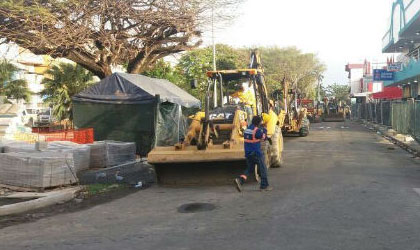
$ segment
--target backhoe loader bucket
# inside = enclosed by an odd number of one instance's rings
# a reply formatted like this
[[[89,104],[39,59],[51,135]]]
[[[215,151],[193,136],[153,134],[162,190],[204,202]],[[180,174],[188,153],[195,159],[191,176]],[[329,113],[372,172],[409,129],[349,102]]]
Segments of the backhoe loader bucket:
[[[175,147],[156,147],[153,151],[149,153],[148,158],[148,162],[151,164],[171,164],[194,163],[210,162],[227,161],[235,161],[244,160],[244,154],[243,145],[229,149],[224,148],[224,145],[216,145],[204,150],[198,150],[196,146],[188,146],[181,150],[176,150]]]
[[[159,184],[164,185],[188,186],[191,185],[210,185],[231,184],[233,179],[245,170],[246,164],[244,154],[243,145],[239,145],[231,146],[226,144],[224,145],[214,145],[205,150],[198,150],[196,146],[188,146],[181,149],[174,147],[156,147],[148,156],[148,162],[155,166]]]
[[[339,113],[340,114],[328,114],[330,115],[326,114],[324,115],[323,120],[325,122],[344,122],[345,120],[344,115]]]

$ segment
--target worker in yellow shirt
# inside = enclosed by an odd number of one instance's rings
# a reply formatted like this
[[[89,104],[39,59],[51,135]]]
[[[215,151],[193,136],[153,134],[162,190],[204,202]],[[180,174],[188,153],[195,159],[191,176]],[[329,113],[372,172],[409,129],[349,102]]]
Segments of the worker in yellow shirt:
[[[269,102],[269,104],[270,108],[268,114],[264,113],[263,112],[262,118],[263,116],[263,122],[265,125],[267,130],[267,134],[270,138],[275,132],[275,131],[278,121],[278,117],[274,111],[274,103],[271,99]]]
[[[248,121],[251,121],[253,116],[256,112],[256,108],[255,105],[256,101],[254,96],[252,92],[249,90],[245,91],[244,87],[241,85],[240,84],[237,88],[237,91],[231,95],[231,97],[240,99],[239,100],[239,103],[245,105],[245,109],[248,117]]]

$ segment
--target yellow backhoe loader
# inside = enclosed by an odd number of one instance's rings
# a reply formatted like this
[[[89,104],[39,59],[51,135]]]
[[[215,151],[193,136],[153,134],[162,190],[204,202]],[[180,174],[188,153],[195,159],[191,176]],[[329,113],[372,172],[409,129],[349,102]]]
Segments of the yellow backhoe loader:
[[[291,88],[285,78],[284,78],[282,82],[283,90],[277,90],[274,92],[277,100],[277,106],[281,106],[282,112],[285,117],[284,122],[282,127],[282,131],[283,135],[298,135],[305,138],[309,133],[310,123],[307,117],[307,109],[299,106],[297,100],[297,91]]]
[[[324,103],[325,101],[325,110],[323,116],[323,121],[326,122],[344,122],[346,116],[345,109],[346,108],[342,107],[341,103],[336,101],[335,99],[331,99],[325,98]]]
[[[208,80],[204,111],[199,112],[193,116],[190,126],[184,140],[177,144],[169,147],[156,147],[148,155],[148,162],[155,166],[158,182],[165,185],[186,185],[231,183],[234,177],[245,169],[244,143],[243,132],[254,115],[261,115],[265,122],[270,140],[262,143],[266,163],[268,167],[280,167],[282,162],[283,140],[281,130],[284,120],[284,112],[279,115],[274,112],[268,98],[261,61],[257,51],[251,51],[250,69],[207,71]],[[252,93],[252,103],[236,103],[230,91],[234,85],[245,82]],[[256,170],[256,178],[259,175]]]

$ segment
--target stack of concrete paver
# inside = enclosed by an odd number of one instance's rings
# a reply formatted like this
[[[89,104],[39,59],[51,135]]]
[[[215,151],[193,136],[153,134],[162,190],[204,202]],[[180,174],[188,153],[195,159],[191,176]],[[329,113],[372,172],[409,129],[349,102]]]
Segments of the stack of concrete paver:
[[[125,142],[109,141],[105,141],[106,146],[107,162],[106,164],[108,168],[109,167],[115,166],[126,163],[135,161],[136,159],[136,147],[135,143]]]
[[[36,150],[35,144],[31,144],[23,142],[9,141],[4,140],[3,143],[3,153],[0,153],[0,184],[28,188],[46,188],[53,187],[75,183],[78,181],[76,173],[89,168],[90,158],[90,147],[85,145],[81,145],[69,142],[57,142],[49,143],[46,148],[41,151]]]
[[[89,145],[91,150],[90,159],[90,168],[96,169],[97,168],[105,168],[107,164],[107,158],[106,149],[106,145],[104,141],[100,141],[92,144],[87,144]]]
[[[67,142],[63,141],[65,142],[54,142],[48,143],[47,151],[56,152],[62,154],[71,154],[73,158],[76,173],[77,172],[78,172],[89,169],[90,163],[90,159],[91,149],[90,147],[86,145],[82,145],[70,142]]]
[[[78,181],[74,170],[73,156],[70,154],[57,154],[53,152],[13,152],[11,153],[4,153],[0,154],[0,184],[3,184],[20,187],[35,188],[46,188],[75,183]]]
[[[131,143],[111,141],[98,142],[88,145],[82,145],[70,142],[50,142],[44,146],[41,150],[36,150],[36,145],[23,142],[11,141],[3,141],[0,145],[0,184],[22,187],[35,188],[46,188],[75,183],[78,181],[77,177],[77,173],[90,168],[108,168],[136,161],[136,148],[135,143]]]
[[[126,142],[110,141],[100,141],[89,145],[91,149],[90,164],[90,168],[107,168],[123,164],[130,162],[134,162],[136,159],[136,147],[135,143]]]
[[[74,164],[74,171],[77,172],[88,169],[90,162],[90,147],[86,145],[82,145],[70,142],[62,141],[64,142],[52,142],[48,143],[47,148],[42,151],[49,152],[54,152],[58,155],[69,154],[72,156]],[[23,142],[8,141],[3,144],[5,144],[4,153],[39,153],[39,151],[35,150],[35,145]]]

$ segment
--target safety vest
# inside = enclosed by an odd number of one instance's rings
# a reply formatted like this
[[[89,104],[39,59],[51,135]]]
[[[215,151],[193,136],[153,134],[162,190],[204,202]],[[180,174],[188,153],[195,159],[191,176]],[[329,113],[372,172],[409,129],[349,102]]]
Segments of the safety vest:
[[[257,132],[259,128],[257,127],[256,126],[253,130],[249,129],[246,129],[244,133],[244,142],[247,143],[259,143],[265,139],[265,134],[263,134],[263,138],[261,139],[257,139],[256,136],[256,132]]]

